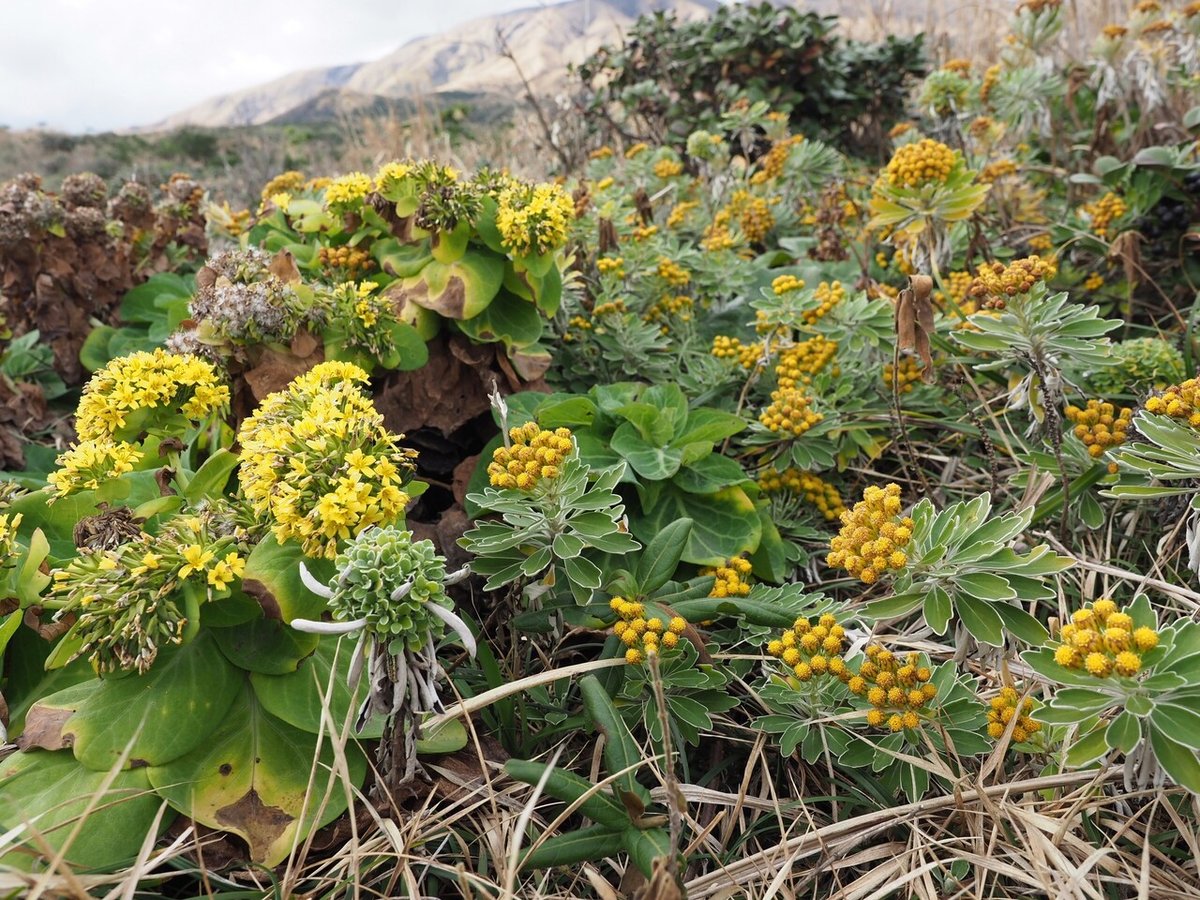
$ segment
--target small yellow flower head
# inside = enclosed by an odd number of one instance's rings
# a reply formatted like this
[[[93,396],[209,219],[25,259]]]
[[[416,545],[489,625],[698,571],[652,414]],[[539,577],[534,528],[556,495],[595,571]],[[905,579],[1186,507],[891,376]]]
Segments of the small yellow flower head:
[[[558,477],[562,465],[574,448],[571,432],[564,427],[553,431],[541,429],[534,421],[521,426],[512,427],[509,434],[512,446],[496,448],[487,470],[491,484],[495,487],[504,489],[513,488],[528,491],[534,489],[538,484],[551,482]]]
[[[1112,660],[1104,654],[1099,652],[1092,652],[1087,655],[1084,661],[1084,665],[1089,674],[1102,678],[1107,676],[1111,673],[1113,666]]]
[[[357,171],[333,179],[325,188],[325,203],[331,210],[344,211],[358,205],[374,187],[371,178],[362,172]]]
[[[862,501],[855,504],[854,509],[841,513],[842,529],[831,541],[831,550],[826,559],[827,565],[844,569],[864,583],[873,583],[884,571],[901,569],[907,562],[907,556],[900,549],[911,537],[912,519],[896,517],[901,508],[899,485],[890,484],[885,488],[867,487]]]
[[[853,693],[860,696],[866,693],[867,687],[867,680],[860,675],[857,675],[850,678],[848,685],[849,690]]]
[[[915,188],[931,183],[944,183],[959,160],[956,152],[942,143],[927,138],[919,141],[903,145],[896,151],[885,169],[884,176],[889,184],[898,187]]]
[[[899,714],[894,714],[889,717],[887,722],[889,730],[893,732],[900,732],[904,726],[903,716]]]
[[[745,596],[750,592],[749,577],[752,567],[748,560],[741,558],[735,558],[720,566],[701,568],[700,574],[706,576],[713,576],[715,580],[709,596],[721,598]]]
[[[1108,192],[1094,202],[1083,205],[1079,211],[1082,217],[1090,222],[1091,230],[1100,238],[1107,239],[1112,228],[1112,223],[1128,213],[1128,206],[1122,198],[1112,192]]]
[[[1056,663],[1067,668],[1073,669],[1078,668],[1082,665],[1083,657],[1079,650],[1075,647],[1068,644],[1062,644],[1055,651],[1054,658]]]
[[[56,458],[58,469],[47,476],[47,483],[55,492],[49,503],[79,490],[94,490],[104,483],[132,471],[134,467],[144,456],[133,444],[100,440],[84,440]]]
[[[1159,640],[1159,636],[1155,630],[1147,626],[1143,626],[1138,628],[1134,631],[1132,636],[1134,645],[1139,651],[1144,653],[1157,647]]]
[[[1128,651],[1124,651],[1117,654],[1114,661],[1114,666],[1116,673],[1122,676],[1130,677],[1136,674],[1141,668],[1141,658],[1135,653]]]
[[[628,664],[633,665],[641,663],[644,659],[643,654],[638,648],[629,648],[625,654],[625,659]]]
[[[886,720],[886,714],[881,710],[877,708],[873,708],[867,712],[866,720],[868,725],[875,727],[881,727]]]
[[[823,414],[811,409],[811,401],[808,395],[798,388],[774,390],[771,395],[771,404],[763,410],[759,417],[761,423],[773,432],[777,432],[786,437],[799,437],[824,418]]]

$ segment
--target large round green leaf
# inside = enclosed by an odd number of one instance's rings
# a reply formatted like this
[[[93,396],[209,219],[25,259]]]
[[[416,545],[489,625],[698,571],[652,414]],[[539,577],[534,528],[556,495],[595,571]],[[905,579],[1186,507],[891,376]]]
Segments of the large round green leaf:
[[[73,739],[74,754],[81,763],[92,770],[107,771],[116,764],[128,748],[127,768],[166,763],[193,750],[209,737],[225,717],[243,681],[242,674],[227,662],[209,631],[202,631],[195,639],[179,648],[164,648],[147,674],[104,679],[77,707],[62,729],[64,737]]]
[[[343,637],[327,636],[321,638],[314,653],[304,660],[296,671],[285,675],[251,674],[251,682],[258,700],[268,712],[291,725],[309,733],[316,734],[321,730],[322,694],[328,694],[330,713],[336,728],[340,729],[348,716],[356,716],[365,694],[367,679],[365,673],[352,697],[347,684],[349,669],[357,641],[357,635]],[[378,738],[383,734],[384,722],[380,716],[365,725],[358,738]],[[330,693],[330,674],[335,668],[336,657],[336,669]]]
[[[323,559],[311,559],[305,556],[298,543],[290,541],[281,545],[273,535],[268,535],[258,543],[247,558],[242,584],[243,591],[259,602],[267,617],[289,622],[294,618],[319,619],[326,608],[325,601],[306,588],[300,579],[299,566],[302,561],[319,581],[328,581],[333,575],[333,564]]]
[[[303,660],[313,653],[318,643],[317,635],[299,631],[275,619],[258,618],[232,627],[211,629],[217,644],[225,657],[237,667],[248,671],[272,675],[281,675],[297,672]]]
[[[428,264],[417,274],[403,280],[401,289],[391,288],[388,293],[453,319],[469,319],[479,314],[492,302],[500,288],[503,276],[504,264],[502,259],[487,251],[477,249],[468,251],[461,258],[449,264],[433,261]]]
[[[645,545],[662,529],[678,519],[690,518],[695,521],[682,556],[683,561],[699,565],[716,565],[743,553],[754,553],[762,537],[762,526],[755,504],[741,487],[732,486],[711,494],[693,494],[681,490],[669,481],[648,513],[630,517],[631,531]]]
[[[472,318],[457,322],[459,328],[472,339],[479,342],[503,342],[508,348],[529,346],[537,342],[543,332],[543,323],[536,307],[505,290],[500,290],[492,303]]]
[[[286,858],[293,844],[315,828],[332,821],[347,808],[346,790],[338,783],[323,797],[334,755],[327,741],[318,746],[316,737],[272,716],[262,707],[247,684],[234,703],[223,725],[202,747],[166,765],[147,769],[151,785],[176,809],[206,826],[231,832],[246,840],[252,860],[272,867]],[[366,760],[353,741],[344,748],[351,782],[357,788],[366,774]],[[309,779],[315,757],[319,759],[310,790]]]
[[[151,790],[145,768],[117,772],[107,790],[100,793],[109,773],[92,771],[80,765],[70,752],[27,751],[14,753],[0,764],[0,828],[11,829],[29,821],[55,852],[66,846],[65,860],[74,867],[112,870],[133,861],[151,829],[162,801]],[[37,846],[25,838],[26,832],[18,840],[18,848],[0,856],[0,864],[30,869],[34,859],[26,853]],[[80,816],[90,806],[91,810],[77,836],[67,844]],[[168,811],[159,823],[160,829],[168,825],[175,815]]]

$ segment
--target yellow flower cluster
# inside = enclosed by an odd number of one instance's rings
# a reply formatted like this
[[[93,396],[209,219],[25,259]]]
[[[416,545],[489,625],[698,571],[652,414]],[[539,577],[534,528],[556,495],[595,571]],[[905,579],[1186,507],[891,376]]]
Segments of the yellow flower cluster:
[[[983,183],[992,183],[1004,177],[1016,174],[1018,170],[1017,165],[1013,160],[1002,160],[986,165],[980,173],[979,180]]]
[[[612,187],[615,183],[615,179],[611,176],[606,176],[596,183],[595,188],[597,192],[602,192]]]
[[[628,160],[632,160],[649,149],[649,145],[644,142],[637,142],[629,147],[625,152],[625,158]]]
[[[1139,654],[1153,650],[1159,643],[1158,633],[1147,625],[1135,628],[1132,617],[1118,608],[1115,602],[1108,598],[1102,598],[1072,614],[1070,622],[1062,627],[1060,635],[1061,644],[1055,650],[1054,659],[1058,664],[1071,669],[1083,669],[1096,678],[1106,678],[1114,674],[1125,677],[1133,677],[1141,669],[1142,658]]]
[[[1024,742],[1041,729],[1041,723],[1030,717],[1033,707],[1033,701],[1028,697],[1022,702],[1018,693],[1013,687],[1004,687],[998,696],[991,700],[989,706],[987,732],[994,739],[1000,739],[1011,721],[1016,718],[1017,722],[1013,727],[1012,740],[1017,743]]]
[[[493,453],[493,459],[487,469],[491,485],[503,489],[514,488],[525,491],[532,491],[540,481],[556,478],[560,473],[562,464],[573,448],[571,431],[563,427],[552,431],[542,429],[534,422],[529,422],[521,426],[515,426],[509,430],[510,447],[498,447]]]
[[[683,173],[684,168],[683,164],[680,160],[671,158],[666,158],[658,160],[654,165],[653,170],[655,176],[661,179],[667,179],[678,176]]]
[[[751,195],[748,191],[736,191],[730,202],[730,208],[736,212],[742,233],[750,243],[761,243],[775,225],[775,218],[766,199]]]
[[[750,590],[750,585],[748,579],[752,570],[752,563],[744,558],[737,557],[729,560],[726,564],[713,567],[705,567],[700,570],[701,576],[715,576],[715,582],[708,596],[719,598],[746,596]]]
[[[1089,399],[1084,409],[1070,404],[1065,410],[1066,418],[1075,425],[1073,431],[1077,438],[1085,444],[1091,457],[1098,458],[1108,449],[1124,443],[1126,439],[1126,433],[1131,423],[1132,409],[1125,407],[1120,408],[1119,412],[1113,404],[1095,399]]]
[[[535,186],[520,184],[507,188],[499,194],[496,222],[505,249],[520,256],[541,255],[555,251],[566,243],[569,228],[575,217],[575,205],[569,194],[558,184],[545,183]]]
[[[295,194],[303,190],[305,181],[304,175],[300,171],[290,170],[279,174],[270,179],[262,189],[260,196],[261,200],[267,201],[275,195],[281,193]]]
[[[965,75],[969,73],[972,67],[971,61],[965,58],[957,57],[949,60],[942,65],[942,70],[954,72]]]
[[[327,206],[332,209],[343,209],[361,201],[373,188],[372,178],[360,171],[356,171],[333,179],[325,188],[325,201]]]
[[[987,105],[992,91],[999,80],[1002,71],[1002,67],[999,63],[989,67],[985,70],[982,82],[980,88],[980,100],[983,105]]]
[[[827,565],[844,569],[864,583],[873,585],[887,570],[900,570],[908,563],[907,556],[902,549],[912,538],[913,519],[899,516],[901,508],[900,487],[892,482],[885,487],[870,486],[864,491],[863,500],[856,503],[852,510],[844,511],[840,516],[842,527],[838,535],[831,539],[831,550],[826,559]]]
[[[78,490],[96,490],[105,482],[132,471],[134,467],[143,457],[143,453],[130,443],[104,440],[87,440],[79,443],[57,457],[56,462],[57,470],[47,476],[48,485],[54,488],[55,494],[50,501],[64,497]]]
[[[1110,40],[1115,40],[1125,36],[1128,32],[1128,28],[1124,26],[1110,24],[1102,27],[1102,33],[1104,37]]]
[[[821,281],[814,292],[814,298],[817,303],[817,307],[805,311],[803,315],[804,321],[810,325],[815,324],[826,315],[845,298],[845,289],[841,282],[836,280],[831,282]]]
[[[623,314],[628,311],[624,299],[618,298],[614,300],[598,304],[593,308],[593,318],[598,319],[608,315]]]
[[[618,279],[625,277],[624,260],[620,257],[602,257],[597,260],[597,268],[602,276],[610,276]]]
[[[1200,380],[1194,378],[1183,381],[1180,385],[1169,385],[1161,395],[1149,397],[1146,401],[1145,408],[1150,413],[1166,415],[1172,418],[1186,420],[1191,427],[1200,429]]]
[[[891,362],[884,363],[882,374],[883,383],[889,391],[896,389],[902,393],[910,393],[914,390],[916,382],[920,381],[923,370],[916,357],[902,354],[898,372]]]
[[[690,296],[681,295],[665,295],[648,309],[643,317],[644,321],[652,323],[662,322],[662,333],[669,333],[669,320],[673,318],[681,322],[687,322],[693,319],[694,301]]]
[[[803,280],[793,275],[788,274],[776,277],[772,282],[772,289],[776,296],[780,296],[801,290],[806,286]]]
[[[722,335],[716,335],[713,340],[711,355],[719,359],[737,360],[738,364],[744,369],[750,370],[756,368],[761,361],[765,348],[762,342],[743,344],[739,338]]]
[[[633,228],[632,235],[633,239],[639,242],[647,240],[658,233],[658,226],[653,224],[648,225],[640,225]]]
[[[946,276],[946,287],[950,298],[960,306],[962,306],[974,281],[974,277],[971,273],[964,271],[953,271]],[[944,300],[945,296],[939,291],[938,296]]]
[[[717,213],[713,220],[705,229],[702,236],[701,245],[703,249],[709,252],[717,252],[733,249],[738,243],[729,225],[730,217],[728,211],[722,210]]]
[[[321,247],[318,251],[318,262],[327,273],[334,269],[340,269],[348,277],[353,279],[372,268],[375,262],[367,251],[359,248],[352,248],[348,246],[339,247]]]
[[[657,264],[657,275],[671,286],[679,288],[687,286],[691,279],[689,272],[677,263],[665,256],[659,258]]]
[[[793,675],[804,683],[814,678],[829,675],[848,683],[850,675],[842,655],[845,642],[845,630],[833,615],[827,613],[821,616],[815,626],[808,617],[796,618],[792,628],[784,631],[778,639],[771,640],[767,647],[768,654],[779,659],[792,670]]]
[[[752,184],[759,184],[776,179],[783,175],[787,160],[793,147],[802,142],[806,139],[801,135],[793,135],[782,139],[774,141],[770,149],[760,160],[758,170],[751,179]]]
[[[920,713],[936,695],[938,689],[931,683],[932,673],[928,667],[920,665],[920,655],[911,651],[902,662],[894,653],[872,643],[863,650],[867,658],[861,665],[857,674],[849,678],[847,684],[851,692],[866,699],[872,708],[867,713],[867,724],[873,727],[885,727],[893,732],[918,728],[921,722]]]
[[[677,228],[683,224],[692,210],[697,209],[700,205],[698,201],[681,201],[672,208],[666,220],[666,226],[671,229]]]
[[[836,358],[839,344],[820,335],[816,335],[782,351],[775,370],[778,386],[784,389],[790,389],[811,384],[813,376],[820,372]],[[833,370],[834,375],[840,374],[836,365]]]
[[[760,475],[757,481],[759,487],[764,493],[773,494],[786,491],[799,496],[818,510],[827,521],[837,518],[845,511],[845,506],[836,488],[813,473],[791,468],[781,472],[771,469]]]
[[[899,147],[885,168],[886,181],[893,186],[912,188],[931,183],[944,183],[957,162],[956,152],[944,144],[927,138]]]
[[[589,153],[589,160],[596,161],[611,158],[613,155],[613,151],[611,147],[605,145]]]
[[[1091,273],[1085,280],[1083,284],[1083,288],[1088,291],[1096,291],[1104,287],[1105,283],[1104,277],[1098,273]]]
[[[111,360],[104,368],[96,372],[85,387],[77,411],[76,431],[82,441],[110,441],[121,435],[135,438],[154,422],[154,413],[159,412],[172,416],[179,414],[195,424],[224,408],[229,402],[229,389],[219,382],[214,365],[195,356],[174,354],[158,348],[152,352],[140,351]]]
[[[795,437],[801,436],[824,418],[823,414],[815,411],[811,407],[811,399],[802,390],[795,388],[782,388],[771,392],[771,402],[760,414],[760,422],[772,432],[782,432]]]
[[[399,447],[402,436],[387,431],[381,415],[360,386],[369,382],[366,372],[351,363],[325,361],[292,381],[288,387],[265,398],[257,410],[242,423],[238,437],[242,450],[240,477],[242,489],[255,514],[270,524],[277,541],[299,540],[306,555],[336,558],[339,540],[346,540],[369,527],[394,522],[402,515],[410,497],[401,488],[412,478],[414,451]]]
[[[16,546],[17,531],[23,519],[23,514],[6,514],[0,515],[0,567],[4,566],[13,554]]]
[[[1097,200],[1082,207],[1082,213],[1090,220],[1092,231],[1100,238],[1107,238],[1112,222],[1124,215],[1128,210],[1128,206],[1122,198],[1109,191]]]
[[[414,171],[414,167],[407,163],[394,160],[381,166],[377,172],[374,179],[377,189],[381,192],[386,192],[390,190],[398,183],[409,177]]]
[[[680,637],[689,625],[683,617],[675,616],[665,623],[657,617],[646,617],[644,604],[620,597],[613,597],[609,606],[620,618],[613,624],[613,632],[627,648],[624,659],[630,664],[639,664],[648,657],[656,655],[662,650],[672,650],[678,646]]]
[[[981,266],[968,291],[969,296],[985,300],[985,307],[1004,309],[1005,299],[1027,293],[1039,282],[1051,280],[1057,272],[1057,266],[1053,261],[1037,256],[1030,256],[1006,264],[995,262]]]

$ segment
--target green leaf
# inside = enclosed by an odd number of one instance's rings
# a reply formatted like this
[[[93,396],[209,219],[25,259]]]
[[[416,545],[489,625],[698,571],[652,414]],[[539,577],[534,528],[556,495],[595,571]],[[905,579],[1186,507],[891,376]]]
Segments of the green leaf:
[[[1186,788],[1194,794],[1200,794],[1200,763],[1194,751],[1174,740],[1152,723],[1150,727],[1150,744],[1159,763],[1174,782]]]
[[[625,831],[625,843],[632,860],[646,877],[650,877],[654,869],[654,863],[671,852],[671,846],[668,832],[664,828],[642,829],[632,828]]]
[[[192,476],[184,495],[190,504],[196,504],[203,500],[217,497],[222,494],[231,474],[240,462],[239,455],[227,449],[221,448],[208,458]]]
[[[733,486],[708,495],[692,494],[682,491],[668,482],[654,507],[638,517],[631,512],[631,525],[634,535],[645,544],[670,523],[683,518],[691,518],[694,523],[682,556],[683,561],[699,565],[716,565],[744,553],[751,553],[757,548],[762,532],[757,509],[742,487]]]
[[[487,251],[469,250],[463,257],[449,264],[433,261],[426,264],[417,274],[403,279],[399,288],[389,288],[389,295],[431,310],[451,319],[466,320],[478,316],[493,302],[501,288],[504,266],[502,259]],[[533,308],[514,296],[514,302]],[[536,308],[532,313],[537,317]]]
[[[227,713],[242,684],[242,675],[226,662],[211,635],[202,631],[195,639],[179,648],[164,648],[147,674],[101,679],[62,728],[63,736],[74,738],[73,751],[80,763],[95,771],[109,771],[128,749],[126,768],[167,763],[195,749],[213,733]],[[35,704],[29,715],[35,716],[41,704]],[[42,702],[53,704],[53,696]]]
[[[997,647],[1003,644],[1004,631],[1002,619],[991,604],[967,594],[959,594],[956,598],[956,609],[967,630],[979,641]],[[961,583],[961,579],[957,579],[956,584]]]
[[[954,581],[955,588],[981,601],[985,604],[1015,599],[1016,593],[1010,586],[1006,579],[996,574],[984,572],[977,572],[957,576]]]
[[[581,813],[596,822],[612,829],[625,829],[630,823],[628,815],[624,808],[608,792],[594,792],[578,807]],[[593,789],[594,784],[569,771],[555,768],[550,773],[544,785],[544,793],[565,803],[572,804]],[[510,759],[504,764],[505,772],[513,779],[535,786],[549,767],[544,763],[515,759]]]
[[[741,416],[715,409],[702,407],[689,411],[684,427],[672,443],[676,446],[683,446],[691,443],[703,441],[715,443],[740,432],[747,427],[747,423]]]
[[[674,476],[674,484],[682,489],[691,493],[711,493],[731,485],[743,483],[748,480],[745,472],[736,461],[715,453],[709,453],[703,457],[682,467]]]
[[[436,728],[431,730],[422,728],[420,735],[415,742],[415,748],[417,753],[425,755],[441,755],[453,753],[465,747],[469,741],[469,736],[466,728],[462,721],[456,718],[444,722]]]
[[[648,595],[659,589],[671,578],[678,566],[693,525],[693,519],[681,518],[667,525],[653,537],[644,550],[638,562],[635,577],[639,593]]]
[[[1106,753],[1109,749],[1106,739],[1107,728],[1097,728],[1088,734],[1077,738],[1068,751],[1066,757],[1066,762],[1069,767],[1080,768],[1098,759]]]
[[[1021,608],[1007,603],[997,603],[990,606],[1000,617],[1006,629],[1020,640],[1035,646],[1042,644],[1047,640],[1049,635],[1046,629],[1038,620]]]
[[[535,306],[502,289],[490,304],[472,317],[458,321],[458,328],[473,340],[481,342],[502,342],[509,349],[529,347],[537,342],[543,331],[543,323]]]
[[[626,725],[600,681],[593,674],[581,678],[580,687],[584,707],[593,729],[605,737],[603,750],[606,766],[611,775],[642,763],[642,756]],[[649,794],[636,782],[636,767],[613,781],[614,788],[637,794],[644,804],[649,802]]]
[[[289,623],[293,618],[320,619],[326,608],[325,601],[307,589],[300,579],[299,566],[302,561],[318,581],[328,582],[333,576],[333,563],[323,559],[312,559],[305,556],[298,543],[291,541],[281,546],[271,533],[256,545],[247,558],[241,588],[261,604],[266,615]]]
[[[1126,753],[1131,752],[1141,739],[1141,730],[1139,720],[1128,711],[1124,711],[1110,723],[1105,731],[1105,740],[1108,747]]]
[[[283,675],[297,672],[302,662],[316,650],[319,640],[317,635],[299,631],[278,620],[261,617],[236,626],[210,629],[221,651],[235,666],[248,671],[271,675]]]
[[[1195,709],[1172,703],[1159,701],[1150,715],[1150,721],[1177,742],[1195,750],[1200,750],[1200,713]]]
[[[74,868],[113,871],[133,862],[151,830],[162,801],[151,791],[145,768],[117,772],[107,790],[100,793],[109,773],[92,771],[80,765],[69,751],[31,751],[14,753],[0,763],[0,826],[10,830],[29,820],[46,839],[52,851],[61,851],[86,808],[92,807],[85,824],[65,852],[66,863]],[[0,856],[0,864],[22,868],[29,866],[29,856],[16,850]],[[158,824],[160,830],[168,826],[175,815],[167,813]]]
[[[625,422],[616,429],[610,441],[610,446],[624,457],[633,469],[640,477],[654,481],[667,479],[678,471],[682,462],[682,452],[676,448],[650,444],[639,435],[637,428],[633,423]]]
[[[318,746],[316,738],[266,713],[247,684],[233,704],[223,726],[202,747],[166,765],[145,769],[155,790],[182,813],[211,828],[232,832],[246,840],[252,861],[274,867],[286,857],[294,841],[338,817],[346,808],[346,791],[336,782],[326,796],[322,796],[334,755],[327,741]],[[353,742],[345,747],[351,785],[360,786],[367,770],[365,757]],[[318,762],[311,791],[308,782],[315,757]]]
[[[321,636],[313,653],[301,661],[298,668],[289,674],[275,675],[252,672],[250,680],[258,700],[270,714],[307,733],[316,734],[321,732],[322,696],[327,695],[328,710],[335,728],[340,730],[344,722],[355,717],[366,694],[367,678],[363,677],[356,692],[351,696],[347,681],[357,636]],[[384,732],[384,718],[377,716],[367,722],[361,732],[351,732],[352,736],[362,739],[380,738]]]
[[[934,585],[925,597],[923,612],[927,623],[934,632],[940,635],[945,634],[953,609],[953,605],[949,594],[939,585]]]
[[[548,838],[536,848],[522,857],[521,867],[538,869],[562,866],[572,866],[585,861],[599,862],[606,857],[617,856],[625,847],[623,833],[602,825],[591,825]]]

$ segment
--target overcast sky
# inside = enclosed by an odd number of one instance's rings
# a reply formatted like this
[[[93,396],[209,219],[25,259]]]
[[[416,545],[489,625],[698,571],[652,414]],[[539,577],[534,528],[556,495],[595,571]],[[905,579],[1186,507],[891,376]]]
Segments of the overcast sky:
[[[148,124],[218,94],[247,87],[299,69],[367,61],[383,56],[413,37],[434,33],[478,16],[542,4],[547,0],[0,0],[4,39],[0,57],[0,124],[19,129],[41,125],[74,132],[97,131]]]

